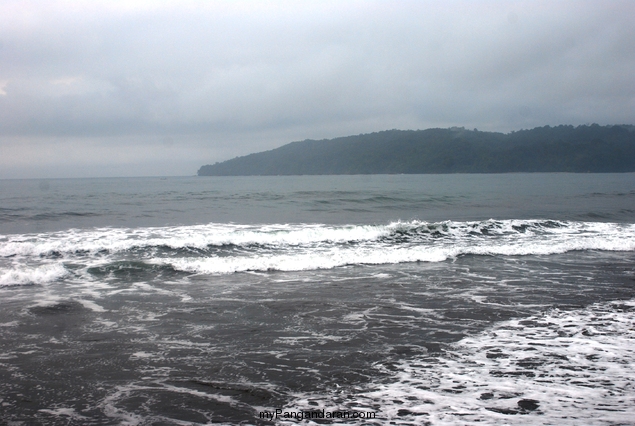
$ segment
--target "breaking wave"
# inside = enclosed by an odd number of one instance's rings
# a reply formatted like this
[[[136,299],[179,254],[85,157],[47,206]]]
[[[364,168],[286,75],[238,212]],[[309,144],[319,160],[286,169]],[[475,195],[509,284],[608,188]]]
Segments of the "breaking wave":
[[[393,264],[411,262],[439,262],[465,255],[510,256],[558,254],[578,250],[627,251],[635,250],[635,225],[629,224],[540,220],[489,220],[469,222],[425,222],[421,221],[395,222],[385,225],[356,225],[334,226],[318,224],[288,224],[255,226],[224,224],[153,228],[104,228],[35,234],[0,236],[0,286],[50,282],[68,275],[67,264],[74,264],[75,274],[116,265],[121,269],[122,262],[132,262],[148,269],[164,267],[191,274],[224,274],[248,271],[295,271],[333,268],[348,265]]]

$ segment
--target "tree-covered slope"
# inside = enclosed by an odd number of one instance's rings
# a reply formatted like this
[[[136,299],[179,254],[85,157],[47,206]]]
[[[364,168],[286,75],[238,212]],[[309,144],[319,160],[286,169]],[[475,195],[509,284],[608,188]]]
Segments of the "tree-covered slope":
[[[508,134],[467,130],[460,128],[407,131],[393,130],[326,140],[308,140],[290,143],[274,150],[251,154],[216,164],[202,166],[197,173],[201,176],[218,175],[294,175],[345,174],[456,173],[547,172],[635,172],[635,126],[626,125],[612,126],[600,126],[595,124],[588,126],[548,126],[514,132]]]

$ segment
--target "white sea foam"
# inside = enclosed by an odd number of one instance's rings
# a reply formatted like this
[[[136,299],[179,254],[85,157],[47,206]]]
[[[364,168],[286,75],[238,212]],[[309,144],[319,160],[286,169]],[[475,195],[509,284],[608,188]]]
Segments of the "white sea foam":
[[[116,252],[145,247],[194,248],[203,249],[209,246],[220,246],[229,245],[240,246],[259,245],[282,246],[293,246],[327,242],[334,243],[373,240],[388,234],[391,226],[350,226],[332,227],[321,225],[276,225],[252,226],[229,224],[210,224],[195,226],[126,229],[122,228],[105,228],[88,231],[74,230],[53,233],[11,236],[0,242],[0,256],[10,256],[19,255],[26,256],[45,255],[53,253],[75,253],[79,252],[96,253],[103,251]]]
[[[152,423],[190,425],[194,423],[165,417],[160,415],[142,416],[127,411],[123,408],[119,407],[119,403],[129,398],[134,398],[140,396],[144,399],[152,401],[155,394],[166,393],[171,393],[175,395],[184,395],[192,399],[232,405],[239,404],[234,398],[222,395],[209,393],[185,387],[172,385],[160,382],[149,382],[151,383],[125,385],[116,387],[101,403],[101,407],[106,415],[112,419],[117,419],[118,424],[127,425],[154,424]]]
[[[76,301],[86,308],[91,310],[95,312],[106,312],[106,309],[94,302],[90,300],[81,299],[77,299]]]
[[[72,408],[57,408],[53,409],[40,409],[37,411],[48,414],[54,417],[59,417],[66,418],[70,424],[71,420],[82,422],[86,422],[90,420],[88,417],[83,416],[79,414]]]
[[[631,251],[635,249],[635,239],[623,238],[616,236],[602,237],[598,236],[584,237],[573,238],[563,237],[538,239],[534,241],[522,239],[443,241],[431,244],[407,244],[403,246],[382,243],[347,246],[331,246],[308,248],[296,248],[292,250],[268,251],[230,256],[215,256],[192,258],[153,259],[153,262],[170,266],[177,270],[198,274],[224,274],[249,271],[295,271],[325,269],[348,265],[371,265],[416,262],[440,262],[462,255],[497,255],[508,256],[557,254],[577,250]]]
[[[0,256],[38,256],[56,253],[65,254],[110,252],[115,253],[135,248],[166,247],[174,249],[187,248],[205,249],[210,246],[245,246],[256,245],[278,247],[314,246],[320,244],[336,244],[380,241],[391,237],[400,238],[399,242],[411,243],[434,240],[439,237],[454,241],[491,240],[496,236],[504,240],[533,241],[571,239],[587,241],[592,246],[592,241],[602,249],[633,249],[635,245],[635,225],[587,222],[564,222],[529,220],[490,220],[477,222],[452,222],[429,223],[417,221],[392,223],[387,225],[356,225],[334,226],[305,224],[252,226],[229,224],[215,224],[192,226],[129,229],[123,228],[104,228],[92,230],[70,230],[63,232],[6,236],[0,242]],[[389,239],[387,243],[396,241]]]
[[[466,338],[451,346],[447,355],[437,358],[406,360],[386,368],[380,362],[375,368],[390,375],[390,379],[374,385],[372,389],[355,394],[340,404],[340,409],[365,410],[369,407],[381,407],[378,416],[382,421],[413,425],[428,422],[437,425],[461,425],[475,423],[489,425],[518,424],[554,424],[567,425],[590,424],[632,424],[635,414],[635,301],[596,304],[584,309],[569,311],[554,310],[546,314],[504,322],[477,336]],[[333,408],[332,399],[321,395],[299,395],[289,409]]]
[[[41,284],[49,283],[57,280],[67,275],[68,272],[61,263],[52,263],[33,267],[29,267],[25,265],[17,266],[19,267],[0,268],[0,287],[20,285]]]
[[[197,274],[225,274],[249,271],[296,271],[332,268],[347,265],[404,263],[409,262],[438,262],[464,255],[498,255],[507,256],[556,254],[576,250],[635,251],[635,224],[525,220],[488,220],[476,222],[447,222],[430,223],[418,221],[396,222],[385,225],[346,225],[338,226],[309,224],[252,226],[231,224],[215,224],[192,226],[129,229],[113,228],[5,236],[0,239],[0,255],[12,262],[9,268],[0,264],[0,286],[50,282],[63,277],[67,272],[63,265],[67,262],[85,267],[73,269],[77,275],[84,273],[90,268],[102,268],[114,262],[133,260],[151,265],[167,265],[177,270]],[[118,270],[126,265],[116,264]]]

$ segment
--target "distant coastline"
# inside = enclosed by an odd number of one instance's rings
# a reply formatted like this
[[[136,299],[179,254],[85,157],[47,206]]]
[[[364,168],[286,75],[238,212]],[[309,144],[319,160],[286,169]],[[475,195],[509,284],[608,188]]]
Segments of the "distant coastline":
[[[570,125],[540,127],[508,133],[485,132],[457,127],[447,129],[407,130],[392,130],[326,140],[308,140],[290,143],[273,150],[256,153],[201,167],[198,171],[198,176],[303,175],[400,174],[486,173],[533,172],[614,173],[635,171],[635,125],[602,126],[593,124],[574,127]]]

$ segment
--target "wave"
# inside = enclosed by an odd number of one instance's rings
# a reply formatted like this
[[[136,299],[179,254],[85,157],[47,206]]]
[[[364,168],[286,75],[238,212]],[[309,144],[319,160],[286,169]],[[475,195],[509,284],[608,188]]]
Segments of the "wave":
[[[97,269],[136,261],[192,274],[224,274],[248,271],[294,271],[333,268],[348,265],[392,264],[410,262],[439,262],[465,255],[510,256],[559,254],[577,250],[635,251],[635,224],[540,220],[489,220],[468,222],[425,222],[421,221],[395,222],[384,225],[358,225],[284,224],[254,226],[231,224],[214,224],[190,226],[151,228],[105,228],[47,233],[0,236],[0,284],[42,282],[63,277],[64,265],[71,264],[77,270],[85,270],[90,276]],[[49,268],[48,264],[61,265],[55,274],[42,272],[37,268]]]
[[[325,244],[339,245],[372,242],[383,244],[416,244],[437,242],[441,239],[455,243],[490,240],[495,241],[516,241],[523,242],[539,239],[548,240],[574,237],[578,239],[598,238],[607,241],[618,237],[627,242],[627,246],[633,248],[635,233],[635,225],[591,222],[570,222],[546,220],[488,220],[475,222],[458,222],[450,221],[430,223],[421,221],[395,222],[385,225],[355,225],[333,226],[313,224],[248,226],[232,224],[215,224],[191,226],[152,228],[104,228],[92,230],[76,230],[39,234],[29,234],[0,237],[0,256],[55,256],[69,254],[115,253],[139,249],[155,248],[204,250],[215,247],[256,247],[273,248],[319,246]],[[618,244],[615,250],[624,250],[623,244]],[[611,250],[603,243],[597,248]]]
[[[68,275],[68,272],[62,264],[46,264],[41,266],[31,267],[22,266],[22,267],[5,268],[0,269],[0,288],[3,287],[38,284],[44,284],[56,281]]]
[[[108,252],[113,253],[142,248],[205,249],[209,247],[232,246],[244,247],[255,246],[269,246],[273,247],[306,245],[316,243],[341,243],[374,240],[389,233],[387,226],[354,226],[332,227],[321,225],[278,225],[252,226],[229,224],[210,224],[194,226],[128,229],[124,228],[105,228],[88,231],[78,230],[41,234],[10,236],[0,240],[0,256],[7,257],[16,255],[29,256],[41,256],[63,254]]]
[[[511,256],[559,254],[577,250],[629,251],[635,249],[635,242],[621,240],[617,238],[605,239],[592,238],[579,241],[547,241],[531,243],[516,242],[507,244],[459,245],[444,244],[438,247],[425,245],[409,247],[391,246],[362,246],[344,248],[334,247],[309,251],[296,251],[292,253],[276,254],[265,253],[254,256],[210,257],[200,258],[159,259],[154,262],[172,267],[176,270],[198,274],[224,274],[251,271],[294,271],[326,269],[350,265],[372,265],[423,262],[440,262],[464,255]]]

